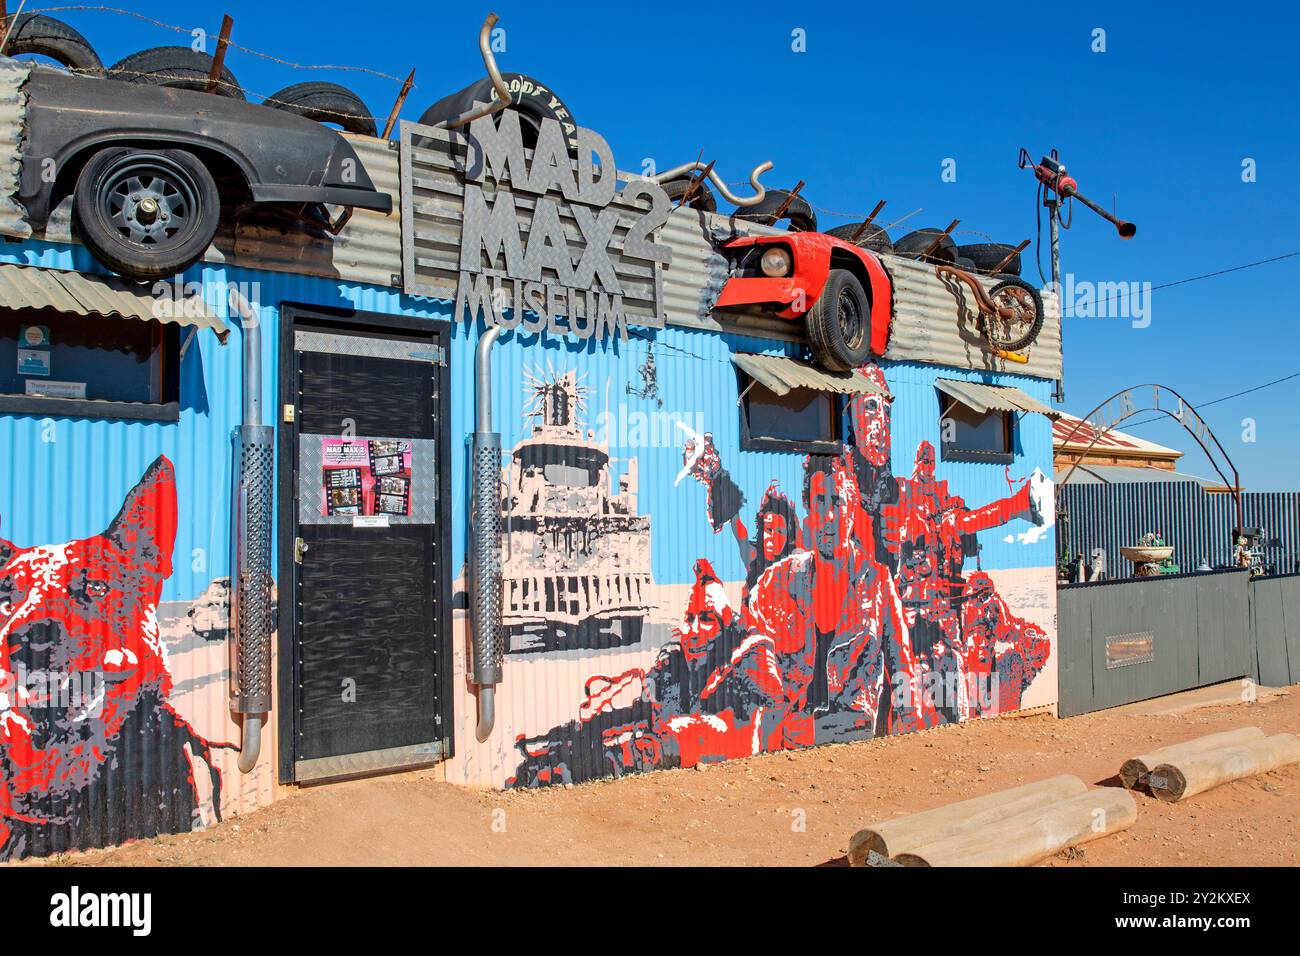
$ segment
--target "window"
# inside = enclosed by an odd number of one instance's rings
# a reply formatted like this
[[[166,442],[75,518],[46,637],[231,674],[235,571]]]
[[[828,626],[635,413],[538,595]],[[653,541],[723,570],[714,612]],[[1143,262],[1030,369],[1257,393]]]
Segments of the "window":
[[[838,453],[840,449],[840,404],[838,396],[828,392],[807,388],[794,388],[784,395],[778,395],[767,387],[742,374],[742,448],[746,450],[768,450],[810,453]]]
[[[0,311],[0,413],[11,413],[75,417],[177,420],[179,412],[178,366],[182,331],[176,324],[77,315],[44,309]]]
[[[994,410],[979,412],[962,403],[941,395],[941,400],[947,403],[941,424],[942,456],[944,460],[974,462],[1011,463],[1014,457],[1013,422],[1010,412]]]

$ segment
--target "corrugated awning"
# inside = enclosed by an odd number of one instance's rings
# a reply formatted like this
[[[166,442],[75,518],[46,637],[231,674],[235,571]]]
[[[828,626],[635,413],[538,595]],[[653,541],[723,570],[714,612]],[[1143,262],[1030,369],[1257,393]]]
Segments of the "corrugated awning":
[[[890,397],[889,392],[856,370],[849,372],[834,372],[819,368],[805,361],[784,356],[743,353],[732,354],[732,363],[756,381],[781,397],[795,388],[805,388],[842,394],[876,394]]]
[[[1018,388],[1007,386],[996,386],[975,382],[946,379],[938,379],[935,384],[945,394],[980,413],[986,413],[992,410],[1014,412],[1032,412],[1054,417],[1060,413],[1039,402]]]
[[[150,285],[134,285],[117,278],[12,264],[0,264],[0,308],[13,310],[50,308],[66,313],[151,321],[212,329],[224,345],[231,331],[222,319],[211,312],[200,296],[189,295],[180,300],[162,300],[154,296]],[[168,282],[169,292],[176,288]]]

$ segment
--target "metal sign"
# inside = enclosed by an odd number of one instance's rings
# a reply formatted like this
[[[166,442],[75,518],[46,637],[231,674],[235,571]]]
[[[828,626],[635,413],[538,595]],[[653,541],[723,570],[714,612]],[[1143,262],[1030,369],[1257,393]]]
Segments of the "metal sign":
[[[472,121],[467,132],[403,123],[401,130],[403,289],[405,293],[452,300],[454,317],[474,320],[481,311],[489,324],[535,333],[585,339],[619,335],[626,340],[628,325],[664,327],[661,268],[673,260],[670,248],[655,238],[673,210],[665,191],[653,181],[617,172],[612,151],[600,134],[579,127],[574,134],[579,160],[572,159],[564,126],[550,118],[542,120],[535,149],[524,148],[518,112],[507,110]]]
[[[1239,473],[1223,447],[1205,421],[1187,401],[1174,389],[1157,384],[1147,383],[1122,390],[1100,404],[1080,420],[1062,442],[1062,446],[1070,445],[1077,434],[1091,430],[1092,439],[1082,453],[1078,454],[1058,486],[1064,486],[1100,439],[1121,423],[1140,411],[1159,412],[1177,421],[1199,445],[1234,499],[1238,529],[1244,526]],[[1150,400],[1143,404],[1140,392],[1150,388]],[[1229,479],[1220,465],[1219,457],[1233,476]],[[1218,459],[1211,450],[1211,446],[1218,451]]]

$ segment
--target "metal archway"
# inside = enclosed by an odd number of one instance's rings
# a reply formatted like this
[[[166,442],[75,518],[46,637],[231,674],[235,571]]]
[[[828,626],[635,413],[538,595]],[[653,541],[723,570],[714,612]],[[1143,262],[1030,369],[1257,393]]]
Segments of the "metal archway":
[[[1094,437],[1085,450],[1080,453],[1059,484],[1063,486],[1068,483],[1075,470],[1100,439],[1114,430],[1116,426],[1139,412],[1153,411],[1161,413],[1179,422],[1202,449],[1210,463],[1233,497],[1238,529],[1242,528],[1244,524],[1239,475],[1236,467],[1217,438],[1199,413],[1174,389],[1154,383],[1145,383],[1124,389],[1102,402],[1081,419],[1063,442],[1063,448],[1084,425],[1093,431]],[[1150,405],[1138,405],[1134,399],[1134,394],[1138,389],[1152,389],[1152,401]],[[1230,482],[1206,443],[1207,437],[1233,475]],[[1164,408],[1160,403],[1160,393],[1166,391],[1178,401],[1176,409]],[[1118,414],[1093,422],[1094,417],[1118,402]],[[1101,420],[1106,423],[1104,428],[1097,428]]]

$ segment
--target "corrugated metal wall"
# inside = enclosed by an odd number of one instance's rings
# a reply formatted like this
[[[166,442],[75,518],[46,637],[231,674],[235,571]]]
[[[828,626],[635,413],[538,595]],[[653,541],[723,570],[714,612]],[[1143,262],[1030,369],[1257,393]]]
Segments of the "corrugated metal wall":
[[[980,331],[978,310],[966,285],[939,279],[933,265],[886,254],[881,258],[892,280],[894,289],[894,314],[886,357],[896,360],[937,363],[950,366],[989,370],[1050,379],[1059,378],[1062,369],[1060,308],[1057,294],[1041,290],[1045,322],[1035,342],[1024,351],[1029,361],[1022,365],[998,357],[985,348],[986,342]],[[992,279],[981,275],[978,280],[986,291],[996,284]]]
[[[1081,553],[1088,557],[1095,547],[1105,548],[1111,576],[1131,575],[1133,566],[1119,555],[1121,546],[1134,545],[1147,532],[1158,531],[1167,543],[1175,547],[1174,559],[1185,572],[1195,569],[1204,558],[1213,567],[1230,565],[1233,551],[1232,529],[1238,524],[1231,495],[1205,492],[1200,483],[1181,481],[1120,484],[1067,484],[1058,488],[1058,500],[1069,512],[1065,543],[1070,555]],[[1300,492],[1246,492],[1241,496],[1246,527],[1263,527],[1267,533],[1266,563],[1283,572],[1294,571],[1300,558]],[[1270,545],[1273,538],[1279,539],[1277,548]]]
[[[673,423],[679,420],[697,432],[712,434],[723,465],[746,497],[741,513],[748,527],[765,490],[774,483],[804,511],[801,496],[804,454],[741,450],[738,405],[740,387],[729,356],[736,351],[801,355],[802,347],[790,342],[669,327],[649,337],[614,343],[536,341],[536,337],[503,336],[495,352],[493,397],[506,453],[528,432],[521,414],[528,370],[577,371],[589,388],[586,418],[598,441],[607,441],[620,474],[634,457],[638,467],[638,513],[650,516],[652,571],[658,602],[650,617],[655,636],[636,646],[540,655],[508,655],[497,699],[499,731],[483,746],[474,746],[472,698],[466,693],[457,708],[459,752],[448,768],[449,779],[499,786],[521,760],[515,737],[540,735],[575,718],[589,678],[648,667],[683,611],[697,558],[708,560],[737,600],[745,571],[729,527],[714,534],[706,517],[707,497],[704,488],[689,475],[678,483],[685,433]],[[1052,384],[1044,379],[947,369],[916,363],[884,363],[884,369],[894,400],[892,455],[894,475],[911,476],[917,446],[923,439],[940,446],[940,397],[934,383],[938,377],[958,377],[1021,388],[1046,404]],[[1014,610],[1055,633],[1054,540],[1050,529],[1036,534],[1027,522],[981,532],[979,565],[992,573]],[[1008,468],[995,464],[939,462],[938,475],[973,508],[1009,495]],[[1012,479],[1026,478],[1035,469],[1051,472],[1051,426],[1044,415],[1025,415],[1018,418]],[[1055,656],[1034,684],[1024,706],[1050,704],[1056,699]],[[662,405],[629,393],[643,384],[639,370],[653,348]],[[457,567],[464,561],[463,528],[455,528]],[[470,344],[466,341],[452,378],[459,383]],[[457,641],[457,653],[464,656],[464,641]]]
[[[239,740],[239,728],[228,716],[226,687],[229,555],[230,435],[240,416],[240,345],[237,321],[229,345],[223,347],[211,332],[198,332],[181,365],[180,423],[77,419],[13,415],[0,416],[0,441],[9,452],[0,468],[0,537],[21,548],[39,548],[103,535],[152,462],[164,455],[174,468],[178,516],[171,574],[164,581],[157,609],[159,653],[172,680],[164,702],[185,720],[198,739],[214,743]],[[264,762],[251,776],[238,773],[233,749],[217,747],[210,754],[223,783],[219,809],[214,807],[211,775],[196,768],[194,785],[177,776],[179,747],[186,744],[161,710],[156,728],[122,732],[113,759],[106,767],[108,812],[76,803],[86,794],[52,784],[48,795],[35,803],[37,813],[69,821],[37,832],[13,835],[4,855],[41,854],[110,843],[190,826],[191,820],[202,824],[265,804],[274,796],[273,734],[264,735]],[[28,243],[0,250],[2,259],[55,268],[94,271],[85,249]],[[206,266],[186,278],[205,281],[207,305],[219,315],[227,315],[220,284],[234,279],[223,270]],[[277,347],[273,328],[264,341],[263,362],[273,368]],[[105,633],[105,655],[120,634]]]
[[[802,353],[800,344],[742,335],[672,328],[607,342],[554,340],[508,332],[494,351],[493,398],[506,452],[523,436],[527,376],[577,369],[588,388],[585,420],[613,457],[615,482],[637,461],[637,511],[650,516],[654,603],[646,638],[625,648],[509,656],[499,700],[498,730],[485,747],[474,744],[474,700],[466,683],[468,636],[463,615],[454,623],[456,757],[447,769],[451,780],[501,785],[517,764],[516,736],[541,733],[573,717],[589,677],[648,666],[680,616],[697,557],[711,560],[736,600],[744,570],[729,530],[714,534],[707,521],[705,490],[690,476],[678,482],[685,433],[675,422],[714,435],[722,458],[747,500],[742,514],[748,519],[773,480],[796,501],[802,485],[802,455],[739,450],[738,382],[730,360],[731,351]],[[0,439],[14,452],[0,471],[0,535],[25,547],[84,538],[103,530],[152,459],[164,454],[175,464],[180,512],[173,573],[164,585],[160,616],[174,687],[170,702],[203,739],[237,741],[238,729],[227,714],[224,578],[229,572],[230,431],[237,422],[241,378],[238,322],[225,349],[209,334],[200,335],[184,361],[179,424],[0,417]],[[322,278],[206,265],[193,268],[185,279],[203,280],[209,307],[225,315],[224,287],[234,283],[257,308],[264,327],[264,408],[276,408],[280,305],[289,302],[438,318],[448,315],[448,305],[404,296],[395,290]],[[924,439],[938,446],[940,398],[933,381],[942,374],[1016,386],[1047,402],[1051,384],[1042,379],[888,363],[885,373],[895,394],[893,457],[896,475],[910,475],[917,444]],[[996,576],[1015,611],[1054,631],[1051,534],[1026,544],[1017,539],[1029,526],[1019,523],[982,533],[980,564]],[[462,438],[472,432],[472,355],[478,332],[459,322],[452,328],[452,450],[449,473],[454,512],[452,566],[460,591],[466,554],[467,456]],[[227,815],[259,805],[274,797],[275,733],[266,731],[263,763],[250,778],[237,773],[231,750],[213,753],[227,784],[221,801]],[[1009,485],[1001,466],[940,462],[938,472],[972,507],[1007,495]],[[1026,415],[1019,420],[1013,479],[1052,468],[1050,426],[1042,416]],[[82,247],[31,241],[4,249],[1,259],[55,268],[102,272]],[[1055,658],[1026,695],[1025,707],[1052,702],[1055,697]],[[652,350],[658,369],[658,396],[644,395],[642,369]],[[96,839],[110,843],[129,833],[110,828]],[[213,813],[200,799],[199,819],[210,823]]]
[[[1282,576],[1258,578],[1249,583],[1250,609],[1250,624],[1257,652],[1259,682],[1266,686],[1281,686],[1300,683],[1300,575],[1291,574]]]
[[[31,228],[25,220],[26,212],[18,201],[19,182],[21,167],[21,149],[24,133],[27,97],[22,88],[30,72],[30,64],[24,61],[0,56],[0,156],[4,157],[0,162],[0,234],[24,238],[31,235]]]
[[[172,572],[163,585],[157,616],[173,685],[169,703],[205,741],[239,741],[239,727],[228,714],[227,601],[225,582],[230,572],[231,430],[239,423],[242,374],[239,320],[230,320],[233,335],[225,348],[209,332],[197,335],[181,368],[180,422],[168,423],[0,415],[0,439],[11,452],[0,467],[0,538],[24,548],[84,539],[104,532],[150,463],[163,454],[174,465],[179,509]],[[263,408],[277,409],[280,306],[288,302],[376,312],[446,318],[447,305],[408,299],[391,290],[293,274],[223,268],[208,264],[189,269],[183,280],[203,283],[205,300],[216,314],[228,317],[226,290],[233,285],[255,306],[263,327]],[[214,749],[212,758],[224,781],[221,804],[224,817],[268,803],[275,796],[276,732],[264,729],[262,760],[253,775],[239,774],[233,749]],[[157,831],[177,828],[159,820],[139,824],[140,816],[122,811],[86,830],[72,825],[54,828],[45,843],[10,847],[9,854],[55,852],[80,846],[112,844],[141,834],[138,824]],[[0,249],[0,261],[103,274],[84,247],[33,241]],[[462,327],[454,333],[454,435],[468,434],[472,389],[469,373],[473,342]],[[146,747],[132,758],[144,769],[133,779],[160,779],[175,752],[168,746]],[[215,820],[205,774],[199,773],[197,821],[205,825]],[[451,475],[466,473],[465,447],[459,440],[452,445]],[[456,527],[454,567],[464,565],[465,528]],[[117,777],[113,792],[143,798],[130,781]],[[451,481],[457,509],[464,515],[464,485]],[[272,722],[285,713],[277,700]]]

